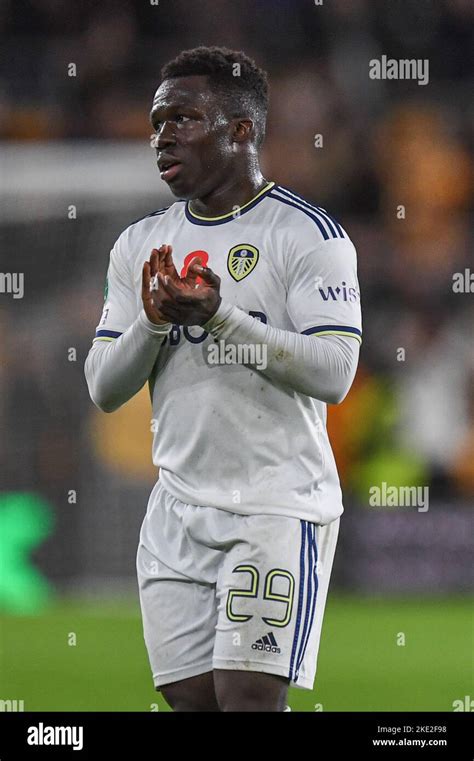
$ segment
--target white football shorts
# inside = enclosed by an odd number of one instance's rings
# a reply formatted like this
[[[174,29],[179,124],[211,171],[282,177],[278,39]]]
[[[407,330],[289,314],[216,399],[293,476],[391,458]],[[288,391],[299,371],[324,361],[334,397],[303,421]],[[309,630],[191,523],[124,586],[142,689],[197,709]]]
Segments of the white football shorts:
[[[213,507],[184,504],[166,491],[158,480],[151,493],[141,530],[137,558],[137,572],[145,642],[156,688],[216,669],[243,670],[269,673],[287,677],[291,686],[313,689],[324,610],[339,528],[339,518],[323,526],[296,518],[273,515],[242,515]]]

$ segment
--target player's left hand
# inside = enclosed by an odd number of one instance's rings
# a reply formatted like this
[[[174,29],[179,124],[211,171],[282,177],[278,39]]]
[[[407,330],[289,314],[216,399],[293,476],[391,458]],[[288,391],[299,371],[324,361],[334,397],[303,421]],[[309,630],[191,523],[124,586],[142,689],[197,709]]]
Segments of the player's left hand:
[[[165,265],[165,256],[161,260],[157,276],[159,286],[155,294],[155,302],[158,309],[169,321],[179,325],[204,325],[216,312],[221,302],[220,289],[220,278],[210,268],[202,266],[200,258],[196,256],[189,265],[186,276],[182,279],[178,276],[172,260],[171,253],[167,254]],[[198,276],[202,282],[197,282]]]

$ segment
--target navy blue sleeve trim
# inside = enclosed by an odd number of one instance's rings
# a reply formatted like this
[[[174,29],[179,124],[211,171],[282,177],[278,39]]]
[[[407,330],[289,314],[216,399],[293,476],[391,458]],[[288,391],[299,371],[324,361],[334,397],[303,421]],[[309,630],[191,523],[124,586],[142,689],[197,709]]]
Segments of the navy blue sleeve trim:
[[[322,326],[312,327],[302,331],[302,335],[327,334],[348,334],[353,335],[360,339],[361,339],[362,335],[362,331],[354,327],[337,325],[320,325]]]
[[[104,337],[117,338],[123,334],[120,332],[113,331],[109,330],[99,330],[97,331],[96,332],[96,337]]]

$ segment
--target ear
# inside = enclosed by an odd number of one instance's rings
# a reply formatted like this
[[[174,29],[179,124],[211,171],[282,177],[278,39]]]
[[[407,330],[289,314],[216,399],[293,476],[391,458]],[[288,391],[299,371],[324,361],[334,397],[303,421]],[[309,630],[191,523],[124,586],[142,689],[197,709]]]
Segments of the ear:
[[[254,133],[254,122],[250,119],[239,119],[235,121],[234,125],[233,138],[234,142],[244,142],[251,139]]]

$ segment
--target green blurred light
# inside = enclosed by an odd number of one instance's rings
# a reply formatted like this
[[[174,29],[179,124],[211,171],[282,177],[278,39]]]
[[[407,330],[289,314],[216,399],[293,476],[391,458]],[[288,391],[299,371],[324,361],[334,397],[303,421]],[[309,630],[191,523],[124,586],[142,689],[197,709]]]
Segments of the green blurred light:
[[[43,609],[51,597],[52,588],[48,581],[31,563],[28,554],[52,533],[53,523],[53,516],[50,506],[40,497],[31,493],[12,492],[0,494],[0,610],[11,613],[22,614],[36,613]]]
[[[429,474],[425,462],[413,453],[388,448],[379,451],[366,459],[364,463],[358,466],[358,471],[354,478],[355,490],[358,496],[363,502],[367,502],[371,487],[380,485],[384,482],[391,486],[398,487],[426,486],[429,482]]]

